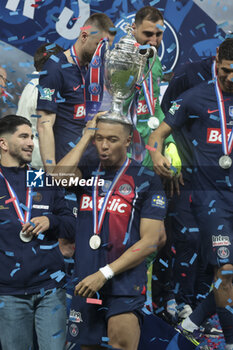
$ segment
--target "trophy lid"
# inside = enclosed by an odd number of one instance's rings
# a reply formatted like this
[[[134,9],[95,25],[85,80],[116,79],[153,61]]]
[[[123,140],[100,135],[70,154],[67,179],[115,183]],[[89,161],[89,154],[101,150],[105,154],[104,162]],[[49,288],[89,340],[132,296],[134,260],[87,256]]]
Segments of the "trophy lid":
[[[104,120],[106,121],[108,120],[114,122],[120,123],[122,124],[133,125],[131,120],[126,116],[115,111],[110,110],[105,114],[98,117],[98,121]]]

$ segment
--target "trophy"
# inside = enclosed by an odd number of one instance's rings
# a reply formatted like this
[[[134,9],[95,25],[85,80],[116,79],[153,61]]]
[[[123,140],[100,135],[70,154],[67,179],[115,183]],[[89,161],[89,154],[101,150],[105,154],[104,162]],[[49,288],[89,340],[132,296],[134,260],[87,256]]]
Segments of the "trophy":
[[[107,90],[112,97],[112,102],[111,109],[104,115],[99,118],[101,119],[109,119],[128,124],[133,124],[127,117],[123,115],[123,102],[134,93],[136,85],[141,85],[148,75],[151,70],[156,59],[157,51],[154,47],[145,47],[139,45],[133,35],[133,28],[128,23],[125,28],[126,29],[127,35],[121,38],[118,44],[116,44],[114,49],[110,51],[108,46],[106,47],[105,58],[105,72],[104,70],[105,85]],[[142,80],[142,78],[147,60],[150,56],[153,51],[153,60],[151,65]]]

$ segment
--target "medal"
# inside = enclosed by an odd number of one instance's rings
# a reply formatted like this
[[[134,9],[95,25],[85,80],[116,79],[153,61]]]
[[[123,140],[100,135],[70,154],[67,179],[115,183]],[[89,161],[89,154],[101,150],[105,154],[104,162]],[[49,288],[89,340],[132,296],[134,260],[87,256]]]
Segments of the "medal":
[[[29,234],[27,234],[21,230],[19,234],[20,239],[24,242],[26,242],[26,243],[31,241],[33,237],[33,235]]]
[[[224,155],[220,157],[219,160],[219,166],[224,169],[229,169],[231,167],[232,163],[232,159],[227,155]]]
[[[160,123],[158,119],[159,118],[154,117],[150,117],[147,123],[149,127],[153,130],[157,129]]]
[[[90,244],[91,249],[95,250],[99,248],[101,244],[101,239],[99,235],[95,234],[93,235],[92,235],[89,241],[89,246]]]

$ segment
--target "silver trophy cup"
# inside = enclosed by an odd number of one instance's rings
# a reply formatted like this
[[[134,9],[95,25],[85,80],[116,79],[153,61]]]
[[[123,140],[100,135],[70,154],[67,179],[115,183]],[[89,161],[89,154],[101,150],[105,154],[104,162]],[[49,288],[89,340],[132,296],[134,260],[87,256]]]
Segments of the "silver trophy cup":
[[[157,51],[154,47],[142,49],[133,36],[133,28],[127,23],[126,28],[127,35],[121,38],[118,44],[116,44],[114,49],[110,51],[108,46],[106,47],[105,58],[105,71],[104,75],[105,79],[105,85],[107,90],[112,97],[112,102],[111,109],[99,119],[109,119],[128,124],[133,124],[127,117],[123,115],[123,102],[135,92],[136,85],[141,85],[142,83],[147,77],[156,59]],[[150,56],[153,51],[153,61],[143,79],[142,78],[147,60]]]

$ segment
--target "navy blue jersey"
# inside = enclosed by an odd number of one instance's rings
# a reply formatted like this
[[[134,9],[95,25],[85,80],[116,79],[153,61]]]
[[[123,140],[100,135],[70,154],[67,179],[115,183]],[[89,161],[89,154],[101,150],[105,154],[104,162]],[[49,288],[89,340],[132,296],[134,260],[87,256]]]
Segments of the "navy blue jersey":
[[[171,106],[173,102],[172,101],[179,99],[179,95],[191,88],[201,83],[212,79],[212,72],[211,70],[214,58],[211,57],[200,61],[185,64],[178,69],[170,82],[162,100],[161,107],[164,113],[167,113]],[[190,144],[187,135],[189,132],[192,122],[191,118],[189,122],[177,133],[175,130],[172,134],[176,143],[182,163],[182,172],[185,180],[190,179],[190,175],[189,170],[192,165],[193,161],[192,156],[192,144]],[[189,171],[185,171],[187,167]]]
[[[69,237],[75,230],[75,218],[66,204],[62,190],[53,186],[51,187],[33,187],[34,194],[32,203],[31,218],[42,216],[48,216],[50,224],[49,229],[38,238],[33,238],[30,242],[25,243],[20,240],[19,234],[22,229],[22,226],[15,211],[12,201],[6,202],[10,197],[4,179],[0,176],[0,264],[1,268],[0,279],[0,294],[10,295],[29,294],[37,293],[44,290],[57,287],[64,283],[64,260],[59,248],[57,239],[61,233],[65,236]],[[5,167],[1,166],[2,171],[13,188],[20,202],[25,205],[26,199],[26,172],[25,168],[11,167]]]
[[[137,162],[132,161],[129,167],[119,181],[109,201],[106,214],[100,235],[102,244],[100,248],[96,250],[92,250],[89,245],[89,240],[93,233],[92,192],[92,186],[80,187],[76,188],[79,212],[78,217],[76,240],[76,258],[75,275],[81,280],[90,274],[95,273],[98,269],[115,260],[119,257],[131,246],[140,239],[140,218],[147,218],[159,220],[164,220],[166,212],[166,201],[160,179],[157,175],[152,172],[147,175],[148,169],[141,167]],[[104,285],[104,292],[111,295],[137,295],[141,293],[144,285],[146,284],[146,266],[144,262],[136,267],[118,275]],[[104,180],[104,185],[99,188],[98,205],[98,210],[100,210],[108,188],[117,172],[106,170],[104,175],[100,177]],[[87,179],[92,177],[92,171],[97,169],[89,167],[83,170],[83,177]],[[155,230],[155,235],[158,234]]]
[[[227,207],[233,203],[232,196],[233,167],[225,170],[219,166],[219,159],[223,154],[221,140],[221,131],[218,106],[215,91],[214,83],[205,82],[189,90],[180,96],[181,101],[171,108],[167,114],[164,121],[175,130],[178,130],[188,123],[191,116],[192,123],[188,137],[193,146],[194,166],[192,178],[194,195],[193,200],[194,204],[211,205],[211,201],[215,201],[215,206],[223,206]],[[233,124],[233,95],[223,93],[223,97],[225,102],[228,136],[228,138]]]
[[[85,112],[84,89],[81,73],[79,68],[74,64],[68,63],[67,59],[64,53],[60,52],[56,57],[60,60],[57,62],[49,58],[43,67],[43,71],[47,71],[47,74],[40,75],[39,83],[40,87],[38,97],[37,109],[51,112],[56,114],[56,120],[54,126],[55,148],[56,153],[55,156],[57,162],[67,154],[72,149],[70,142],[76,144],[78,138],[82,135],[82,131],[85,126]],[[86,73],[85,67],[81,67],[84,77]]]

